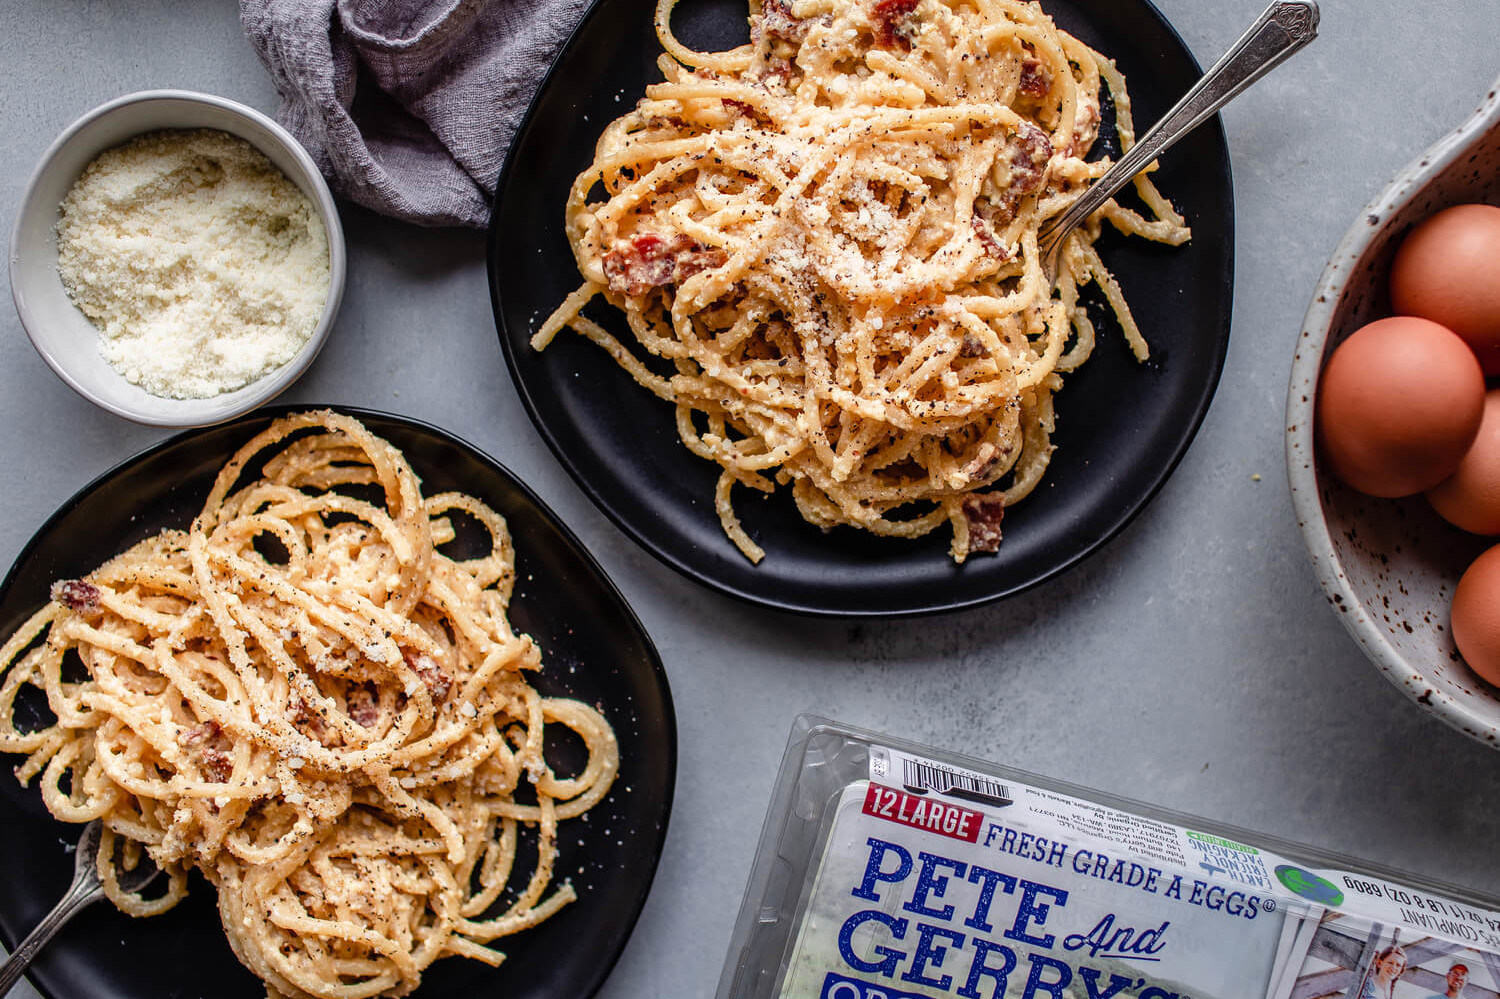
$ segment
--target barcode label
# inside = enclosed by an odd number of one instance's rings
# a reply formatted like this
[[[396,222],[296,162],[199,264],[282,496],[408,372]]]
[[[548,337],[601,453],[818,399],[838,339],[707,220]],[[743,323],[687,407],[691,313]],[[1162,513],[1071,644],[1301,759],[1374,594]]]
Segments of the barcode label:
[[[903,761],[903,785],[909,791],[916,793],[927,791],[999,807],[1013,803],[1008,788],[999,782],[974,774],[955,771],[936,766],[928,762],[907,758]]]

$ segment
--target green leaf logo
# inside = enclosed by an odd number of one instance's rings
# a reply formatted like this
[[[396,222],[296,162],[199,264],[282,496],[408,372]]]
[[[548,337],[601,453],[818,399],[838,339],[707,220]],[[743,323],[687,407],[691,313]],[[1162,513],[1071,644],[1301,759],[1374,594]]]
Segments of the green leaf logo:
[[[1274,872],[1278,880],[1289,890],[1298,896],[1323,905],[1334,907],[1343,904],[1345,896],[1342,891],[1331,882],[1309,871],[1290,865],[1278,865]]]

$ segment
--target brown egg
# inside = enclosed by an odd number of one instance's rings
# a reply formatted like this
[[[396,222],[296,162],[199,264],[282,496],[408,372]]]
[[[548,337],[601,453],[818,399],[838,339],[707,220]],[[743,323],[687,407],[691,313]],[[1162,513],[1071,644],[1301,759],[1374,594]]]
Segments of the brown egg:
[[[1426,493],[1429,502],[1444,519],[1463,530],[1482,535],[1500,535],[1500,388],[1486,393],[1482,422],[1478,434],[1453,474]]]
[[[1316,407],[1318,441],[1335,474],[1353,489],[1375,496],[1395,498],[1429,490],[1454,472],[1479,431],[1485,400],[1485,380],[1474,354],[1459,337],[1436,323],[1411,316],[1382,319],[1359,329],[1337,347],[1322,372]]]
[[[1500,686],[1500,545],[1489,549],[1477,558],[1463,574],[1455,591],[1451,607],[1451,627],[1455,642],[1465,661],[1474,672],[1490,683]]]
[[[1445,209],[1421,223],[1404,239],[1393,262],[1390,281],[1392,304],[1396,313],[1423,317],[1444,325],[1464,339],[1476,351],[1486,374],[1500,374],[1500,206],[1467,204]]]

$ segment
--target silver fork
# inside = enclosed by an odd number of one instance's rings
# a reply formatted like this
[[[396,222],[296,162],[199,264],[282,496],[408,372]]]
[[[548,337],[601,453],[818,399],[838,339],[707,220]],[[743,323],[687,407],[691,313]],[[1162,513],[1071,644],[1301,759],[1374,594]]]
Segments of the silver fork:
[[[22,976],[36,955],[58,930],[78,912],[103,896],[103,886],[98,874],[97,861],[101,836],[101,823],[96,819],[85,826],[76,847],[74,877],[68,892],[16,948],[0,969],[0,997],[5,996]],[[128,892],[135,892],[146,886],[160,872],[153,864],[143,863],[132,871],[119,871],[118,876],[120,886]]]
[[[1039,233],[1039,249],[1048,282],[1056,277],[1059,253],[1068,235],[1170,146],[1316,37],[1320,11],[1313,0],[1280,0],[1271,4],[1245,34],[1126,154],[1099,178],[1068,209],[1045,225]]]

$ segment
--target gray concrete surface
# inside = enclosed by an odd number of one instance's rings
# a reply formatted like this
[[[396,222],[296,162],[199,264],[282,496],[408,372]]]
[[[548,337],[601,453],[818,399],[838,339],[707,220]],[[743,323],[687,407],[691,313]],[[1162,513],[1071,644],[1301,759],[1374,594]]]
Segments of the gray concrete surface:
[[[948,617],[856,625],[794,618],[741,606],[682,579],[633,545],[592,506],[546,450],[516,400],[491,325],[481,233],[419,230],[346,206],[351,276],[333,341],[287,399],[381,407],[442,425],[488,450],[529,482],[592,549],[643,618],[668,667],[678,710],[681,759],[675,809],[658,877],[635,934],[602,996],[705,996],[715,987],[773,776],[793,715],[806,709],[982,756],[1500,894],[1500,756],[1421,712],[1375,672],[1325,603],[1296,532],[1282,463],[1282,405],[1294,342],[1316,276],[1354,214],[1395,171],[1474,108],[1499,69],[1500,8],[1491,0],[1326,0],[1321,39],[1226,111],[1238,206],[1237,289],[1231,351],[1215,401],[1189,454],[1157,499],[1118,539],[1079,568],[1018,598]],[[0,12],[0,211],[7,233],[29,171],[57,132],[83,111],[126,91],[167,86],[211,91],[273,112],[275,95],[228,2],[3,0]],[[125,423],[78,398],[33,353],[10,306],[0,307],[0,470],[0,566],[8,565],[37,526],[79,486],[164,433]],[[1212,62],[1259,10],[1260,0],[1157,0],[1203,63]]]

